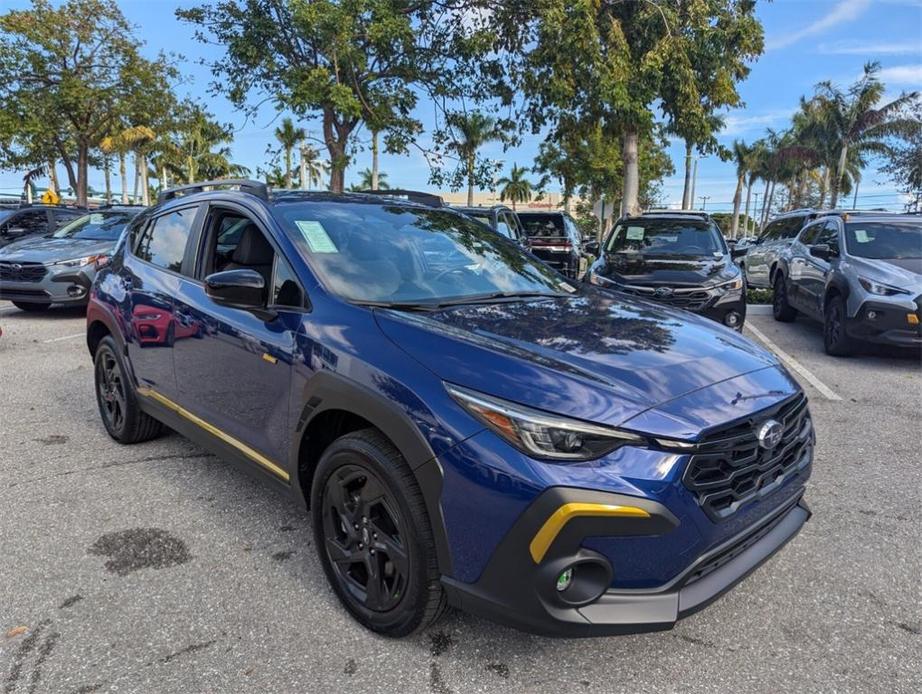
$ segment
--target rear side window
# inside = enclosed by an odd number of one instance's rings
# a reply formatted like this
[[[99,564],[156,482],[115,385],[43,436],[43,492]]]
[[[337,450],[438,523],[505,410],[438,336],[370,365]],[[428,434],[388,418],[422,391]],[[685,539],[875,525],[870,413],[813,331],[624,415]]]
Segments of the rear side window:
[[[564,224],[562,214],[532,214],[520,216],[526,235],[531,238],[557,238],[566,237],[567,233]]]
[[[156,218],[140,233],[134,252],[137,257],[160,267],[177,273],[181,272],[182,264],[198,207],[193,207],[171,212]]]

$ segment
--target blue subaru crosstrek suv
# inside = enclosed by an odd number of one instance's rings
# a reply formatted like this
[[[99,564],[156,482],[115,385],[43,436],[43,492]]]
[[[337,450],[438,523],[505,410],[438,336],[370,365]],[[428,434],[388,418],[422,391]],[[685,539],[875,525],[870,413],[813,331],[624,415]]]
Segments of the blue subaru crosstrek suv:
[[[158,204],[133,220],[92,287],[87,319],[99,409],[108,434],[125,444],[151,439],[166,425],[244,469],[281,487],[310,508],[318,555],[332,588],[353,617],[377,632],[399,637],[424,628],[449,604],[532,632],[559,635],[589,635],[666,629],[723,594],[791,539],[810,516],[802,497],[813,459],[814,434],[804,393],[773,356],[739,335],[704,318],[566,279],[510,241],[451,209],[373,195],[284,192],[272,194],[259,182],[225,181],[186,186],[163,193]]]

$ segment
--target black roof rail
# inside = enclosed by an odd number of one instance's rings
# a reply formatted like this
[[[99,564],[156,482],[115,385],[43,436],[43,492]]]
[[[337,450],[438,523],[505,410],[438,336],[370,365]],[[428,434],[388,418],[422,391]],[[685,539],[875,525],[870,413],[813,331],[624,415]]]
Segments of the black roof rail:
[[[264,200],[269,200],[268,188],[264,182],[247,179],[221,179],[188,184],[171,188],[159,193],[158,198],[158,203],[173,199],[180,195],[186,195],[204,191],[205,188],[228,187],[238,187],[240,191],[252,194]]]
[[[403,189],[382,189],[374,190],[369,189],[355,192],[384,197],[394,197],[408,200],[408,201],[436,208],[445,206],[444,200],[439,196],[434,194],[418,191]]]

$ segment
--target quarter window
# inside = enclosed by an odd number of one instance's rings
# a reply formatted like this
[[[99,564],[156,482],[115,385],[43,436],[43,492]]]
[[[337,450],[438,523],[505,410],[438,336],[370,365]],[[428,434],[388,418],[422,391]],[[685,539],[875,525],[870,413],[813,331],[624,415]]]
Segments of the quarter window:
[[[198,207],[194,207],[175,211],[156,218],[140,233],[134,253],[138,258],[174,272],[181,272],[183,261]]]

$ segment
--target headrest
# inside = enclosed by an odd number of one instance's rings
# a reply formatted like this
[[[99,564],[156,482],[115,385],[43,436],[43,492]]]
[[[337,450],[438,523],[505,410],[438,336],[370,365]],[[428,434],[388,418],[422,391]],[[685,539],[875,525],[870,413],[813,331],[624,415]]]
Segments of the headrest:
[[[272,263],[274,255],[274,250],[262,233],[254,224],[250,223],[242,231],[239,243],[233,253],[232,260],[235,264],[246,265],[268,265]]]

